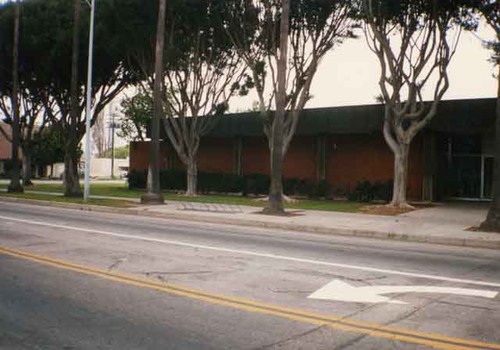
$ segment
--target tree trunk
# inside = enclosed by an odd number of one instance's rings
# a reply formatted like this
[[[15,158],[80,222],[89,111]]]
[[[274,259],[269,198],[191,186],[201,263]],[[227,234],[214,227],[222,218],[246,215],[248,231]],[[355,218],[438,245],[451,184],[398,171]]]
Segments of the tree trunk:
[[[197,192],[197,173],[198,175],[197,163],[196,159],[190,159],[188,160],[187,169],[187,187],[186,196],[196,196]]]
[[[163,57],[165,33],[166,0],[159,0],[159,8],[156,37],[155,58],[155,71],[153,97],[154,109],[154,114],[151,123],[151,141],[150,160],[148,170],[147,187],[147,191],[141,198],[141,203],[148,204],[163,204],[164,201],[160,186],[159,160],[160,146],[159,142],[160,120],[163,115],[162,97],[161,95],[162,91],[163,67]]]
[[[73,41],[72,56],[70,96],[71,104],[70,109],[69,128],[67,136],[64,163],[64,195],[68,197],[82,197],[83,195],[80,187],[78,175],[78,167],[77,150],[78,146],[77,139],[77,125],[79,112],[78,79],[79,38],[80,19],[81,13],[81,0],[74,0],[74,7]]]
[[[64,196],[69,197],[74,197],[78,198],[83,196],[79,182],[78,171],[78,159],[75,152],[71,151],[68,146],[65,153],[64,162],[64,173],[63,177],[64,189]]]
[[[485,221],[480,225],[480,229],[486,231],[500,232],[500,66],[499,64],[498,86],[496,108],[495,135],[495,150],[494,163],[493,186],[493,192],[491,204]]]
[[[391,206],[403,208],[408,206],[406,192],[407,194],[407,186],[408,164],[410,144],[399,144],[399,149],[394,155],[394,177],[393,196],[392,200],[390,204]]]
[[[385,117],[383,131],[384,139],[394,155],[394,172],[393,195],[392,200],[389,205],[394,207],[405,208],[412,207],[408,204],[406,195],[407,189],[408,164],[411,139],[407,140],[407,142],[402,142],[394,133],[392,129],[392,112],[390,106],[386,105],[385,108]]]
[[[23,153],[23,186],[29,186],[33,185],[32,181],[32,168],[31,153],[25,149]]]
[[[19,37],[20,6],[19,0],[17,0],[15,7],[14,28],[13,63],[12,70],[13,86],[11,98],[12,104],[12,150],[11,154],[12,164],[10,183],[8,187],[8,192],[25,192],[20,182],[19,150],[20,137],[19,112],[19,96],[18,94],[19,90],[18,71]]]
[[[273,127],[271,135],[272,140],[271,153],[271,180],[268,204],[263,213],[274,215],[284,215],[283,195],[282,172],[284,141],[284,119],[286,111],[286,81],[287,69],[288,47],[289,21],[289,0],[282,0],[282,7],[280,29],[279,55],[277,71],[276,111],[273,123]]]

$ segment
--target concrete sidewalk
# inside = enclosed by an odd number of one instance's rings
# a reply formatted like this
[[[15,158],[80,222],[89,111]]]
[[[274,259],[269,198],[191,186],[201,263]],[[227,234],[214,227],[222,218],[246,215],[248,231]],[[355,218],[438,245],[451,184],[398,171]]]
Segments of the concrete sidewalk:
[[[168,202],[167,205],[143,207],[132,209],[139,214],[191,220],[206,222],[231,224],[327,234],[366,237],[407,241],[496,249],[500,249],[500,234],[472,231],[467,229],[479,225],[486,215],[487,205],[467,204],[447,204],[419,210],[397,216],[389,216],[306,210],[288,210],[289,216],[284,217],[263,215],[260,208],[239,206],[229,206],[217,208],[218,205],[198,204],[191,203],[186,205],[178,202]],[[233,210],[226,207],[235,207]]]
[[[263,215],[258,207],[168,201],[165,205],[155,206],[140,206],[127,209],[66,203],[48,202],[42,202],[46,205],[102,212],[127,214],[211,223],[257,227],[326,234],[364,237],[405,241],[412,242],[422,242],[448,245],[500,249],[500,234],[467,230],[472,227],[478,226],[485,217],[488,208],[487,204],[463,203],[451,203],[428,208],[396,216],[388,216],[307,210],[287,210],[288,216],[283,217]],[[42,204],[41,201],[1,197],[0,201],[11,201],[35,204]]]

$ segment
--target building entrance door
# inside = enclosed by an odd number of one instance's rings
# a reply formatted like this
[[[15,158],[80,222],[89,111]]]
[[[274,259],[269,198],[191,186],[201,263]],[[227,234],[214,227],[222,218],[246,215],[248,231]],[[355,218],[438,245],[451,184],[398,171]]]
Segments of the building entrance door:
[[[453,155],[450,164],[449,171],[449,195],[453,198],[476,199],[481,198],[481,170],[482,166],[481,161],[481,156],[471,155]]]
[[[493,157],[484,155],[453,155],[451,161],[449,169],[449,194],[451,198],[472,199],[491,199],[492,195],[493,165]]]
[[[482,165],[483,163],[482,172],[482,183],[481,185],[482,189],[481,194],[482,192],[482,199],[491,199],[492,197],[493,172],[494,156],[483,156]]]
[[[444,185],[444,198],[468,199],[479,200],[491,199],[492,195],[493,165],[493,156],[484,153],[482,138],[478,135],[451,135],[443,138],[440,144],[442,157],[440,161],[442,163],[440,174],[445,175],[444,181],[440,182]]]

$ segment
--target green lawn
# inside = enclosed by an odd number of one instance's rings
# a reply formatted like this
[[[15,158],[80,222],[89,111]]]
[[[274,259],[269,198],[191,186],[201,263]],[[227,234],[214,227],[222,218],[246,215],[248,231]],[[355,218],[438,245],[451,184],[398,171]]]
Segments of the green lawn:
[[[239,196],[223,195],[202,195],[195,197],[187,197],[183,195],[170,192],[164,192],[164,200],[204,203],[228,204],[233,205],[241,205],[259,207],[264,207],[266,203],[262,201],[258,201],[253,198]],[[356,212],[365,204],[354,202],[323,200],[313,200],[305,199],[294,203],[287,203],[285,207],[296,209],[333,211],[346,212]],[[140,190],[129,190],[126,184],[92,183],[90,191],[91,195],[100,196],[106,196],[122,198],[140,198],[144,192]],[[51,192],[63,193],[63,188],[62,184],[58,183],[49,184],[45,183],[40,183],[25,189],[30,191]],[[45,200],[70,201],[64,197],[43,195]],[[0,188],[6,188],[7,184],[1,184]],[[22,196],[30,196],[33,194],[25,194]],[[104,205],[108,205],[96,203],[90,204]],[[106,203],[102,199],[100,203]],[[98,201],[96,198],[91,201]],[[82,203],[76,200],[75,203]],[[37,197],[42,194],[36,194]]]
[[[96,183],[91,183],[91,195],[107,196],[114,197],[134,198],[138,198],[142,195],[143,191],[137,190],[129,190],[127,186],[122,184]],[[45,183],[39,183],[25,189],[30,191],[51,192],[58,192],[62,193],[64,190],[62,183],[55,183],[51,184]],[[7,188],[7,185],[1,185],[3,188]]]
[[[71,198],[65,197],[61,195],[55,195],[39,193],[9,193],[1,192],[0,196],[6,197],[19,198],[31,199],[47,201],[60,202],[64,203],[87,204],[93,205],[113,207],[122,208],[128,208],[136,206],[134,203],[126,200],[113,199],[109,199],[91,198],[88,202],[84,202],[82,198]]]

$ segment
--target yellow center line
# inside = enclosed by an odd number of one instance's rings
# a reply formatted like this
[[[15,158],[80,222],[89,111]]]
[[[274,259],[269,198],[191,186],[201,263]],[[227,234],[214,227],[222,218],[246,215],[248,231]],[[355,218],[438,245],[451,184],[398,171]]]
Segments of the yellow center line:
[[[198,290],[178,285],[167,283],[162,283],[122,273],[108,271],[35,254],[6,247],[0,247],[0,253],[58,268],[102,278],[113,281],[192,299],[252,312],[274,316],[311,324],[327,326],[338,330],[364,334],[376,337],[423,345],[435,348],[455,350],[476,349],[500,349],[500,344],[496,344],[445,336],[437,334],[416,331],[364,322],[323,314],[258,302],[247,299]]]

